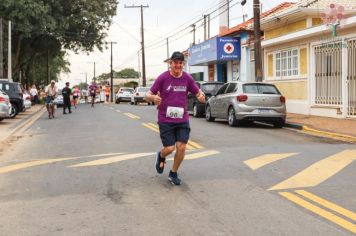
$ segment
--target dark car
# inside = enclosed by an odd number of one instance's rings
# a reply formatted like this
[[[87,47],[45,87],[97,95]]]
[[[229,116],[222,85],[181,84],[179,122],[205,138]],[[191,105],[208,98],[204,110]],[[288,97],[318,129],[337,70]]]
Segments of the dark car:
[[[197,99],[195,95],[189,93],[188,98],[188,112],[193,114],[194,117],[202,117],[205,113],[205,103],[200,103]],[[204,93],[206,97],[206,101],[218,91],[224,84],[223,82],[213,81],[211,82],[197,82],[197,84]]]
[[[18,113],[24,110],[24,106],[23,95],[22,90],[20,86],[20,83],[16,82],[10,82],[6,80],[0,80],[0,89],[4,91],[9,96],[11,105],[12,105],[12,109],[11,111],[10,118],[14,118]]]

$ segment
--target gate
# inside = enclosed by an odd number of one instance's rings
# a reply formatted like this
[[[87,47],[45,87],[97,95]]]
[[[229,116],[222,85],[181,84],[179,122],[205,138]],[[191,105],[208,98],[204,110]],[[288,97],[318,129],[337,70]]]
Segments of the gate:
[[[347,116],[352,117],[356,117],[356,39],[347,40],[348,62],[347,83],[348,98],[347,109]]]
[[[330,42],[332,43],[327,43],[316,46],[314,51],[315,57],[315,74],[316,84],[315,103],[321,105],[342,106],[342,42]]]

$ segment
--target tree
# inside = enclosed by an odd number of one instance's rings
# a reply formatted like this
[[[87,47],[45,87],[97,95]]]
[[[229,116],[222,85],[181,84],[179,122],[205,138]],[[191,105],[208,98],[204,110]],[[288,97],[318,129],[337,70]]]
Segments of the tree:
[[[111,18],[115,15],[117,6],[116,0],[45,0],[0,0],[0,16],[4,16],[4,20],[11,20],[13,23],[12,40],[13,68],[14,78],[18,77],[20,70],[24,72],[26,77],[30,78],[31,73],[36,74],[34,64],[40,61],[41,69],[47,62],[47,54],[51,63],[51,69],[54,72],[59,69],[59,71],[68,68],[68,62],[66,62],[64,50],[69,49],[75,52],[84,51],[91,51],[96,47],[101,51],[103,41],[106,36],[106,31],[111,24]],[[55,60],[58,64],[52,64]],[[51,73],[54,77],[57,73]],[[54,70],[54,66],[59,68]]]
[[[137,72],[133,69],[131,68],[127,68],[125,69],[124,69],[118,72],[115,72],[114,75],[115,78],[139,78],[139,72]]]

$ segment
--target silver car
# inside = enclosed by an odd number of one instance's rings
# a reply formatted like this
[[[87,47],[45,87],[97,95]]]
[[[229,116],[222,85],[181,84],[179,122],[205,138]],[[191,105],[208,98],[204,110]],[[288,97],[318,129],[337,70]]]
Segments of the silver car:
[[[281,128],[284,126],[286,118],[286,111],[285,98],[273,84],[248,82],[229,82],[219,89],[216,94],[209,99],[206,104],[206,120],[211,122],[215,120],[215,118],[224,119],[228,120],[228,124],[231,126],[238,126],[244,123],[251,123],[254,121],[261,121],[271,123],[277,128]]]
[[[135,104],[136,105],[141,102],[146,102],[149,106],[151,103],[146,101],[145,96],[146,98],[146,93],[151,89],[148,87],[136,87],[136,88],[131,96],[131,105]],[[153,106],[153,103],[152,104]]]
[[[1,121],[5,118],[9,117],[9,113],[10,113],[11,106],[10,102],[9,97],[4,91],[0,90],[0,121]]]

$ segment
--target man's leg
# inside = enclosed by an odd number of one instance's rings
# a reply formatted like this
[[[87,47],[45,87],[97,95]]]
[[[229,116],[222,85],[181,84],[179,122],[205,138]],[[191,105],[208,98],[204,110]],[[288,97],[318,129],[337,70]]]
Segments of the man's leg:
[[[181,164],[185,156],[186,147],[186,143],[178,141],[177,140],[176,147],[176,151],[172,168],[171,170],[176,173]]]

